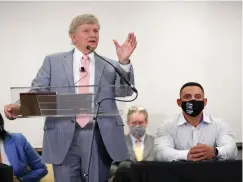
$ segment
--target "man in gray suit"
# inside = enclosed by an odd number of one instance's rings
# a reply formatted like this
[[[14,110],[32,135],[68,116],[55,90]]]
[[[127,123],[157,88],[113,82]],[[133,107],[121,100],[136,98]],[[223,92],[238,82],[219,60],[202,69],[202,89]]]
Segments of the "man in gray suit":
[[[131,107],[128,111],[127,118],[127,123],[129,127],[129,134],[125,136],[128,149],[130,156],[130,160],[135,162],[140,161],[153,161],[154,159],[154,150],[153,152],[154,144],[154,137],[148,134],[146,134],[146,130],[148,123],[148,113],[146,109],[142,107],[138,107],[134,106],[135,107]],[[141,151],[140,149],[141,146]]]
[[[120,116],[106,117],[103,116],[98,118],[98,125],[94,128],[94,124],[92,120],[86,121],[77,117],[64,117],[60,118],[50,117],[46,119],[44,128],[43,151],[43,158],[45,162],[53,164],[54,176],[56,182],[80,182],[87,181],[87,173],[89,182],[102,182],[107,181],[110,167],[112,160],[121,161],[129,158],[124,135],[123,123]],[[46,57],[42,66],[39,70],[36,77],[32,82],[32,87],[47,87],[41,91],[64,93],[85,93],[89,92],[96,94],[96,102],[104,98],[114,98],[118,96],[132,95],[132,89],[128,90],[124,89],[125,83],[114,70],[114,68],[99,58],[91,51],[87,49],[87,45],[94,49],[97,47],[99,40],[99,32],[100,26],[98,20],[94,15],[88,14],[84,14],[74,18],[71,23],[69,29],[69,35],[75,48],[69,52],[64,52],[50,55]],[[121,45],[114,39],[114,43],[119,61],[107,60],[111,63],[133,84],[134,80],[133,70],[129,58],[136,47],[136,38],[134,33],[129,33],[127,40]],[[16,104],[5,105],[4,111],[7,118],[11,119],[15,119],[20,112],[20,105]],[[84,87],[80,89],[69,88],[63,89],[54,86],[76,85],[85,85],[85,83],[91,85],[116,85],[112,87],[89,88],[88,92]],[[101,104],[103,112],[114,113],[118,111],[115,100],[108,100]],[[93,131],[95,131],[93,146],[91,142]],[[89,158],[91,154],[91,160],[89,169]],[[82,72],[86,72],[84,77],[82,77]],[[93,152],[90,154],[91,147]],[[79,69],[83,67],[83,70]]]
[[[131,107],[128,111],[127,118],[127,123],[129,127],[129,132],[130,133],[125,136],[127,145],[128,146],[129,156],[129,160],[127,160],[120,162],[114,161],[111,167],[110,174],[110,180],[108,181],[112,181],[117,170],[124,170],[124,168],[130,168],[130,166],[132,162],[145,161],[153,161],[154,159],[154,137],[148,134],[146,134],[146,130],[148,123],[148,113],[146,109],[142,107],[138,107],[134,106],[135,107]]]

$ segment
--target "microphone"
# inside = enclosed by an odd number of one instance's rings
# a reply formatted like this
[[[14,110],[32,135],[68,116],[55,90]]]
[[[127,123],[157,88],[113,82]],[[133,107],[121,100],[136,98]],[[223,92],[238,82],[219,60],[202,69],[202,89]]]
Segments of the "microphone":
[[[123,75],[118,68],[117,68],[112,64],[104,58],[99,55],[92,49],[90,45],[89,44],[86,48],[92,52],[97,56],[107,63],[113,67],[116,72],[125,82],[130,88],[131,86],[131,88],[135,93],[139,93],[138,92],[134,85],[131,84]]]
[[[80,72],[85,72],[85,68],[83,67],[81,67],[80,70]]]
[[[79,71],[83,73],[87,72],[86,73],[82,78],[81,78],[74,83],[74,86],[81,80],[86,77],[88,73],[84,67],[82,67],[84,66],[80,67]]]

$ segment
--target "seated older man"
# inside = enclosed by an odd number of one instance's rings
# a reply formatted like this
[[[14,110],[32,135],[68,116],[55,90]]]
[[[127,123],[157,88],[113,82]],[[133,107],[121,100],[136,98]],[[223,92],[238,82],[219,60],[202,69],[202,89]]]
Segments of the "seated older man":
[[[111,177],[109,181],[112,181],[115,174],[117,170],[122,170],[125,168],[129,168],[131,163],[133,162],[144,161],[153,161],[154,159],[154,137],[146,133],[146,128],[148,124],[148,113],[146,109],[142,107],[134,107],[136,106],[132,107],[128,110],[127,119],[127,123],[129,128],[129,132],[126,136],[126,141],[129,153],[129,160],[120,162],[113,162],[110,173]]]
[[[203,110],[207,103],[203,87],[198,83],[190,82],[183,85],[180,90],[180,99],[177,99],[178,106],[182,108],[182,113],[172,119],[162,122],[158,129],[155,140],[155,159],[158,161],[170,161],[185,160],[196,161],[217,159],[218,160],[228,160],[235,159],[237,155],[237,149],[234,137],[227,123],[222,120],[205,113]]]

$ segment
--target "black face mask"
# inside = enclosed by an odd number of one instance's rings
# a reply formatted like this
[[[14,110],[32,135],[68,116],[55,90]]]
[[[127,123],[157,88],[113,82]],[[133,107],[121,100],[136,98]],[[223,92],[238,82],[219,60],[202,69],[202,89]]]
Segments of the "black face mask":
[[[185,112],[189,115],[193,117],[195,117],[199,115],[204,108],[204,101],[191,100],[189,101],[182,101],[182,106],[181,106],[183,111]]]

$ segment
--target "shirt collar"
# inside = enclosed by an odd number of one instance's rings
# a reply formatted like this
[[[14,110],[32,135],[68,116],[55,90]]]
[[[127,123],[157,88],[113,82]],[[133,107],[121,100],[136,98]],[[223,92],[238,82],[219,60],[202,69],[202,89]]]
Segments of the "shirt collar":
[[[74,52],[74,56],[75,60],[79,60],[81,63],[81,59],[84,54],[79,50],[75,47]],[[91,63],[92,62],[94,61],[94,53],[92,52],[86,55],[88,55]]]
[[[135,143],[136,143],[137,138],[135,138],[130,132],[130,136],[134,144]],[[145,138],[145,133],[140,139],[141,143],[143,143]]]
[[[202,119],[201,117],[200,123],[204,123],[202,122],[207,123],[209,124],[213,122],[211,121],[209,115],[203,112]],[[177,125],[178,126],[182,125],[187,123],[187,122],[183,114],[183,113],[184,112],[180,113],[179,118]]]

